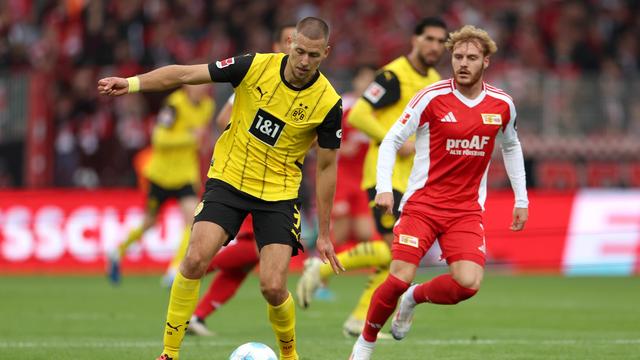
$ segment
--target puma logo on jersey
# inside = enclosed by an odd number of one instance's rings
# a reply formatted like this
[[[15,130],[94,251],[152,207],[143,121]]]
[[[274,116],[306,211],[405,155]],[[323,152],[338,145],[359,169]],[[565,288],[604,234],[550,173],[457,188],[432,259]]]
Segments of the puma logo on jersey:
[[[264,93],[262,90],[259,86],[255,88],[257,89],[256,90],[260,93],[260,100],[261,100],[263,96],[268,92],[265,91]]]
[[[469,139],[447,139],[446,144],[446,150],[452,155],[482,156],[485,156],[484,148],[489,142],[491,138],[490,136],[480,136],[476,135]]]
[[[457,123],[457,119],[455,117],[452,112],[450,112],[444,116],[440,121],[443,122]]]

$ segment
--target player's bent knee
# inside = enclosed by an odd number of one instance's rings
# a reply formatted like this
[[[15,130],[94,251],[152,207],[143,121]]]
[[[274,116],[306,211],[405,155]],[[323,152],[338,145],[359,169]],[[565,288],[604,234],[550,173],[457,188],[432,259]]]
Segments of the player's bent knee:
[[[465,288],[479,290],[483,279],[484,269],[481,265],[473,261],[465,260],[457,261],[450,264],[451,275],[456,283]]]
[[[393,260],[391,263],[389,271],[390,271],[390,274],[406,283],[411,283],[415,278],[417,266],[408,263],[403,261]]]
[[[263,296],[268,303],[274,306],[280,305],[287,299],[288,295],[288,291],[285,287],[273,282],[265,283],[267,282],[261,282],[260,287],[261,292]]]
[[[470,289],[479,290],[481,285],[482,279],[482,275],[471,272],[467,273],[463,272],[461,273],[456,273],[452,274],[453,279],[458,283],[461,287]]]
[[[184,276],[191,278],[201,278],[205,273],[208,267],[209,261],[211,259],[207,259],[203,256],[192,251],[187,254],[183,260],[181,264],[181,270]]]

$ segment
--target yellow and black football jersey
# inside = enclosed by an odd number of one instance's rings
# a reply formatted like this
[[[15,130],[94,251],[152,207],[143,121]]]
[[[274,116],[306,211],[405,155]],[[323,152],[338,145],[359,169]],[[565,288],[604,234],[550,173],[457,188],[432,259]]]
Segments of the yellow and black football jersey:
[[[376,77],[353,107],[350,113],[350,117],[358,115],[358,109],[373,108],[373,118],[366,119],[371,122],[376,122],[375,127],[381,130],[372,133],[386,133],[398,119],[408,103],[417,92],[435,82],[441,79],[436,70],[432,68],[424,75],[418,72],[411,64],[406,56],[402,56],[389,63],[382,68]],[[363,174],[362,189],[368,189],[376,186],[376,171],[379,146],[382,139],[373,138],[370,143],[363,167]],[[413,156],[407,157],[397,157],[393,172],[392,184],[393,188],[401,192],[406,192],[408,179],[413,165]],[[367,131],[366,127],[375,125],[371,123],[353,123],[349,120],[355,127],[368,134],[373,132]]]
[[[144,176],[154,183],[165,189],[177,189],[200,181],[200,166],[197,140],[194,134],[195,130],[207,126],[211,120],[216,106],[211,97],[204,98],[197,103],[191,101],[183,89],[179,89],[170,94],[167,98],[164,105],[158,113],[157,120],[152,136],[152,153],[149,164],[145,166],[143,172]]]
[[[321,148],[340,148],[342,110],[340,97],[329,82],[319,71],[305,87],[296,88],[285,80],[284,71],[288,56],[283,54],[253,54],[228,59],[209,64],[211,79],[215,82],[229,82],[235,87],[235,99],[230,123],[216,143],[208,176],[226,182],[242,192],[266,201],[287,200],[297,198],[302,175],[301,169],[305,156],[316,135]]]

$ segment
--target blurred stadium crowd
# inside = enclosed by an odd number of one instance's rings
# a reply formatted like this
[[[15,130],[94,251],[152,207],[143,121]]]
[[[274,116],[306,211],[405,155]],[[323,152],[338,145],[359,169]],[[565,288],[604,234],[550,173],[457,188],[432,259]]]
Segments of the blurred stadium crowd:
[[[353,69],[360,64],[382,65],[411,48],[407,40],[417,19],[433,14],[444,18],[452,30],[466,23],[486,28],[500,47],[488,72],[488,81],[512,93],[519,111],[518,124],[532,187],[570,189],[585,186],[640,186],[640,98],[634,95],[640,92],[640,2],[635,0],[516,1],[506,0],[396,0],[340,0],[330,1],[272,0],[250,1],[222,0],[213,1],[197,0],[9,0],[0,2],[0,188],[30,186],[134,186],[133,155],[148,145],[150,132],[164,94],[126,96],[115,100],[97,97],[96,80],[106,74],[129,76],[166,64],[208,62],[247,52],[268,52],[274,27],[312,14],[326,19],[332,24],[332,53],[321,68],[341,91],[348,91]],[[497,188],[508,186],[500,161],[494,161],[490,186]],[[228,86],[215,86],[215,97],[220,107],[232,89]],[[438,67],[443,77],[449,76],[448,58]],[[30,160],[40,154],[39,162]]]

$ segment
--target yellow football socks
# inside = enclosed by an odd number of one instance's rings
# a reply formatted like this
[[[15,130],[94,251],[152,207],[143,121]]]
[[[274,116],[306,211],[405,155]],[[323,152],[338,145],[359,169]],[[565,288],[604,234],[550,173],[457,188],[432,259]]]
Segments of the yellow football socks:
[[[347,271],[357,269],[372,267],[388,267],[391,261],[391,253],[389,247],[385,241],[381,240],[375,240],[377,241],[364,242],[360,243],[351,249],[337,254],[338,259]],[[320,275],[323,280],[325,280],[334,273],[331,265],[328,263],[320,266]]]
[[[178,269],[180,264],[186,253],[189,243],[191,231],[191,226],[187,226],[184,230],[182,238],[178,248],[177,248],[173,258],[169,266],[169,267],[174,269]]]
[[[124,257],[125,254],[127,250],[131,245],[139,240],[142,236],[144,231],[143,231],[142,227],[138,227],[130,231],[130,232],[126,240],[126,241],[119,245],[118,250],[120,258]]]
[[[359,320],[366,320],[367,313],[373,294],[378,287],[383,283],[389,274],[388,266],[384,268],[380,268],[376,270],[376,273],[370,276],[369,281],[358,302],[358,303],[352,312],[351,316]]]
[[[292,296],[289,294],[288,298],[281,304],[277,306],[273,306],[267,303],[268,309],[268,314],[280,351],[280,360],[298,360],[299,358],[296,349],[295,326],[295,308]]]
[[[187,327],[191,316],[197,304],[199,293],[200,279],[186,279],[179,270],[173,282],[171,291],[167,314],[167,320],[165,325],[164,342],[164,352],[175,360],[178,356],[179,350]]]

